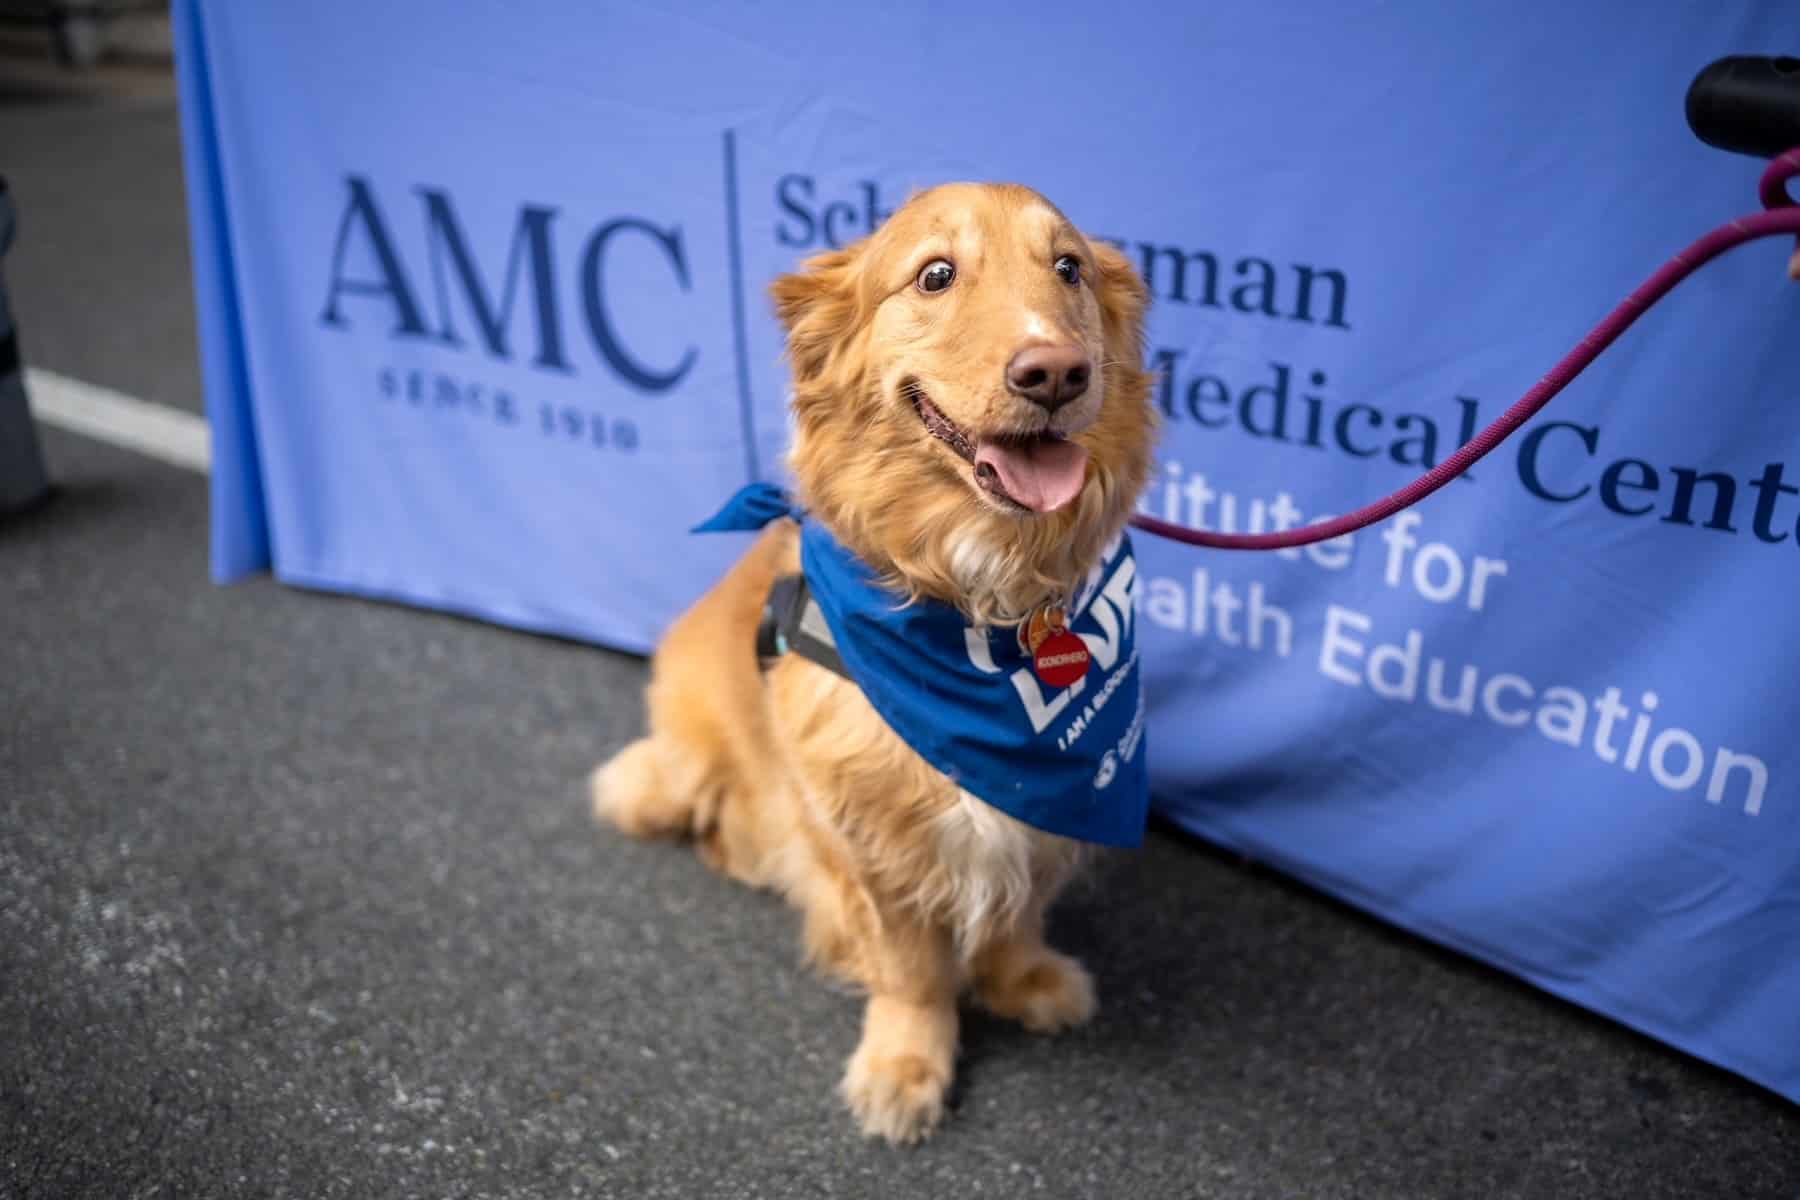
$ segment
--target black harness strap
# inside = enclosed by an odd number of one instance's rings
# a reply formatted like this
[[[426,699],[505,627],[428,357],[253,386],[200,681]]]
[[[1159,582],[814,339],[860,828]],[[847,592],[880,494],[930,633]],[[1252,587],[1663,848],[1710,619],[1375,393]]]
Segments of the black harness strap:
[[[756,650],[764,670],[784,654],[793,653],[816,663],[847,679],[851,676],[836,648],[829,626],[803,575],[779,577],[771,589],[757,633]]]

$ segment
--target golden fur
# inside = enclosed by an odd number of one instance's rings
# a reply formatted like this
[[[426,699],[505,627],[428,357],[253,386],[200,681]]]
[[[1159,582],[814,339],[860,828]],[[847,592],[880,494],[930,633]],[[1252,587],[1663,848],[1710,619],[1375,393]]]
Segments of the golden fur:
[[[1141,351],[1146,290],[1122,254],[1088,241],[1039,195],[1020,186],[955,184],[919,194],[862,243],[815,257],[772,287],[793,367],[796,437],[790,458],[801,501],[831,532],[904,594],[952,603],[976,623],[1008,624],[1072,591],[1123,527],[1147,476],[1155,423]],[[967,989],[987,1009],[1048,1033],[1087,1021],[1096,1006],[1087,971],[1043,942],[1044,913],[1082,858],[1080,844],[1034,830],[966,795],[909,749],[849,681],[794,655],[760,671],[753,638],[772,580],[798,570],[798,527],[785,519],[767,528],[728,574],[671,627],[655,653],[647,696],[651,731],[594,772],[594,811],[633,836],[693,837],[705,862],[749,884],[777,889],[803,912],[805,951],[815,964],[867,989],[866,1025],[841,1089],[867,1134],[907,1143],[928,1134],[940,1119],[956,1053],[958,997]],[[1035,514],[1000,502],[977,486],[970,463],[928,432],[910,398],[918,388],[961,430],[997,435],[1041,427],[1046,415],[1003,385],[1007,363],[1023,345],[1078,343],[1097,369],[1085,395],[1051,417],[1089,453],[1079,495],[1056,512]],[[956,264],[953,285],[931,295],[915,285],[923,266],[940,257]],[[1073,286],[1051,266],[1063,254],[1081,263],[1081,281]]]

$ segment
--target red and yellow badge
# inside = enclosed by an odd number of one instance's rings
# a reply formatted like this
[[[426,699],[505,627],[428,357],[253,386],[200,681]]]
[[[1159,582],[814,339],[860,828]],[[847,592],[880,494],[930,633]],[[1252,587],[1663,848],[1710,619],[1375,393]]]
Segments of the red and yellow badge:
[[[1066,615],[1061,605],[1045,605],[1018,626],[1018,638],[1021,649],[1032,658],[1034,672],[1044,684],[1060,689],[1070,686],[1084,677],[1089,665],[1089,651],[1081,638],[1068,630]]]

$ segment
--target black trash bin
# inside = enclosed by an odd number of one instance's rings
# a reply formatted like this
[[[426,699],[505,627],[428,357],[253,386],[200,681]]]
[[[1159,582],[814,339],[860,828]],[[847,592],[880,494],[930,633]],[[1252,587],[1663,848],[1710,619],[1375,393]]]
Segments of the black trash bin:
[[[26,395],[18,334],[7,299],[3,269],[0,269],[0,513],[15,511],[36,503],[48,493],[48,482]],[[15,216],[11,196],[4,179],[0,177],[0,261],[11,246],[15,230]]]

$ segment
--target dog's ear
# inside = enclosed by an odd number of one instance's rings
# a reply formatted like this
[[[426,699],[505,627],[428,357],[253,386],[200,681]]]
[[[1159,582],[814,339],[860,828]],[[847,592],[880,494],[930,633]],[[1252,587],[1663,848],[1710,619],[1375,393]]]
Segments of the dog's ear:
[[[803,263],[799,271],[777,278],[770,287],[776,311],[787,332],[787,352],[797,384],[811,382],[826,373],[835,354],[844,348],[863,318],[860,281],[863,241],[847,247],[817,255]]]
[[[1098,270],[1095,292],[1101,309],[1104,338],[1109,359],[1137,366],[1143,362],[1144,338],[1143,322],[1151,297],[1134,266],[1125,255],[1109,243],[1095,240],[1089,242]]]

